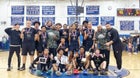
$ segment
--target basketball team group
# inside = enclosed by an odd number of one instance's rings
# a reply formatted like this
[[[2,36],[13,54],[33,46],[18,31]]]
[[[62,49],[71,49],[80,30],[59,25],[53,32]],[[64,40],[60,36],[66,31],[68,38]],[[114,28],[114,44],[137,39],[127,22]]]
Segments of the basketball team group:
[[[61,76],[63,72],[67,75],[77,74],[80,73],[87,74],[89,70],[94,72],[92,73],[95,75],[101,74],[102,75],[106,75],[108,70],[109,64],[111,45],[113,51],[117,66],[117,69],[113,71],[116,72],[121,72],[122,68],[122,43],[119,37],[119,34],[117,30],[113,28],[112,27],[109,22],[106,23],[104,27],[100,25],[98,25],[96,30],[92,28],[92,22],[88,21],[83,21],[82,25],[80,25],[76,22],[68,26],[67,24],[61,25],[63,24],[59,23],[53,24],[51,20],[47,21],[45,25],[41,26],[39,21],[32,22],[29,20],[26,21],[26,26],[21,30],[20,31],[20,26],[18,23],[11,27],[4,30],[8,34],[10,42],[10,46],[8,60],[8,66],[7,71],[11,71],[12,69],[11,62],[13,54],[16,53],[18,65],[17,66],[17,70],[22,71],[26,70],[27,67],[26,62],[28,54],[30,57],[30,63],[29,70],[39,72],[54,73],[58,76]],[[22,65],[21,67],[21,63],[22,61]],[[41,73],[39,74],[37,75],[41,75]]]

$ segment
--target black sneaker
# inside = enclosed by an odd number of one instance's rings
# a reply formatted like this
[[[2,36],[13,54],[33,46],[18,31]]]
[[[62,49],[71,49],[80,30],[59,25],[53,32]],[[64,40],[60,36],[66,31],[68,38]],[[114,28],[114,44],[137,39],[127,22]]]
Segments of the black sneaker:
[[[98,70],[95,70],[93,74],[96,75],[98,75]]]
[[[17,70],[20,70],[20,68],[19,66]]]
[[[103,75],[107,75],[106,71],[104,70],[105,69],[101,70],[100,74]]]
[[[22,67],[18,70],[23,71],[25,70],[25,67]]]
[[[11,68],[9,67],[8,66],[7,71],[11,71]]]

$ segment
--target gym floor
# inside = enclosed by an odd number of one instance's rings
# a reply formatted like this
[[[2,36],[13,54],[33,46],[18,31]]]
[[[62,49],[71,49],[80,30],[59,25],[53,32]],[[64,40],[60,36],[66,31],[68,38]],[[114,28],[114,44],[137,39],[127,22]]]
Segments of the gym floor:
[[[29,73],[29,72],[28,68],[30,63],[29,59],[28,61],[29,57],[27,59],[26,70],[24,71],[18,71],[17,68],[17,59],[15,53],[12,60],[12,65],[13,69],[11,71],[7,71],[7,66],[8,52],[0,52],[0,78],[41,78],[36,76],[35,76]],[[123,62],[123,68],[127,69],[128,71],[129,69],[130,74],[127,76],[123,78],[139,78],[140,68],[140,53],[136,54],[138,55],[131,54],[133,55],[128,55],[128,54],[127,52],[123,52],[123,58],[122,56]],[[115,66],[116,66],[116,64],[113,54],[113,52],[111,52],[110,61],[110,65]]]

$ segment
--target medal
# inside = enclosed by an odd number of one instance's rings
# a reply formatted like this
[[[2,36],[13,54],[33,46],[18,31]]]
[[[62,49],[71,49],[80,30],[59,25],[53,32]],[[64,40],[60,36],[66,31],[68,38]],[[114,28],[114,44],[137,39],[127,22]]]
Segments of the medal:
[[[47,40],[43,39],[43,43],[44,42]]]
[[[73,40],[76,40],[76,31],[74,31],[72,35],[73,36]]]
[[[88,31],[89,38],[92,38],[92,30],[90,28]]]
[[[74,40],[76,40],[75,36],[73,39]]]
[[[91,34],[90,36],[89,34],[89,38],[92,38]]]
[[[46,42],[46,33],[42,33],[43,42]]]
[[[31,31],[30,33],[31,28],[25,30],[27,37],[27,38],[31,38]]]
[[[66,36],[67,34],[68,33],[64,30],[63,29],[63,37],[66,38],[68,37]],[[66,33],[65,35],[64,33]]]

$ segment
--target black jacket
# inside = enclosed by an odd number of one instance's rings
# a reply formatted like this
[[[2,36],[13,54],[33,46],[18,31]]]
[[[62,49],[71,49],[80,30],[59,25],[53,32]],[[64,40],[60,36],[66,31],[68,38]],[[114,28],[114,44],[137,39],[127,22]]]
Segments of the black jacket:
[[[20,37],[21,32],[16,30],[12,30],[12,28],[6,28],[5,31],[8,35],[10,39],[10,45],[21,45],[21,41],[22,41]]]

